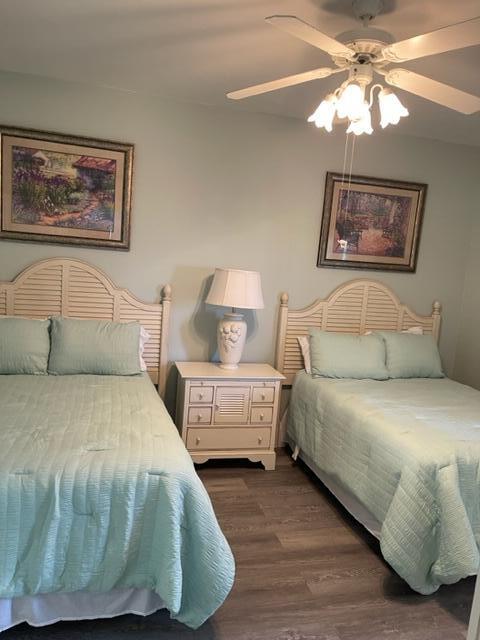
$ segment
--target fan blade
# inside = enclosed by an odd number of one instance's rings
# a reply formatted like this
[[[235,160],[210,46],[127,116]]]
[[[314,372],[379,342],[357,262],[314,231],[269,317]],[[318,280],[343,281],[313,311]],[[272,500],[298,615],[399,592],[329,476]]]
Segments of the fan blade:
[[[385,79],[388,84],[400,88],[449,108],[465,114],[471,114],[480,110],[480,97],[475,96],[445,84],[405,69],[394,69],[385,73]]]
[[[324,68],[319,68],[313,70],[289,76],[272,81],[256,85],[240,90],[231,92],[227,94],[228,98],[236,100],[268,92],[318,79],[325,78],[336,72],[336,69]]]
[[[321,32],[309,24],[294,16],[286,15],[276,15],[265,18],[268,23],[320,49],[332,56],[346,57],[348,59],[353,58],[354,52],[348,47],[327,35]]]
[[[381,55],[387,60],[394,62],[402,62],[419,58],[438,54],[449,51],[477,45],[480,45],[480,17],[438,29],[429,33],[401,41],[395,43],[384,48]]]

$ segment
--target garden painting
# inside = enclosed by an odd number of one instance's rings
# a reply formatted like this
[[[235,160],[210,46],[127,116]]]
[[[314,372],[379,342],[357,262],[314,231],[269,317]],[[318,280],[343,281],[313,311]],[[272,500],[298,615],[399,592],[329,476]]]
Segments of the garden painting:
[[[427,185],[353,176],[344,180],[342,175],[329,173],[327,180],[319,254],[318,266],[327,266],[355,268],[388,269],[413,271],[415,268],[425,195]]]
[[[128,248],[131,165],[131,146],[118,143],[107,143],[107,148],[77,144],[77,139],[70,137],[68,143],[63,142],[62,137],[53,134],[55,141],[50,140],[47,133],[45,139],[9,136],[4,132],[2,136],[2,225],[0,237],[16,234],[15,239],[40,240]]]
[[[114,226],[114,203],[116,162],[113,160],[33,149],[27,147],[13,146],[12,215],[12,221],[19,224],[30,224],[106,231],[111,232]]]

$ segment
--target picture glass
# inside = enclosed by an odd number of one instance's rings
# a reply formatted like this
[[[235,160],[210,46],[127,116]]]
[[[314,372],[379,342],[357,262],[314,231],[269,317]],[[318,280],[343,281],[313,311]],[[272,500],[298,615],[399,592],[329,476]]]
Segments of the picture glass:
[[[119,244],[124,248],[128,248],[129,187],[126,169],[126,151],[31,138],[2,134],[2,235],[15,234],[15,239],[31,239],[40,240],[43,236],[49,241],[70,241],[83,244],[97,244],[105,246]]]
[[[331,227],[327,257],[334,259],[343,259],[345,255],[350,260],[362,262],[384,262],[386,257],[393,264],[409,264],[415,218],[412,214],[416,209],[418,196],[415,192],[396,189],[358,185],[348,189],[348,185],[337,183],[334,189],[334,204],[330,223]]]
[[[407,270],[414,270],[425,188],[425,185],[401,183],[352,176],[351,181],[344,180],[335,174],[328,174],[319,253],[319,266],[324,265],[379,269],[384,268]]]

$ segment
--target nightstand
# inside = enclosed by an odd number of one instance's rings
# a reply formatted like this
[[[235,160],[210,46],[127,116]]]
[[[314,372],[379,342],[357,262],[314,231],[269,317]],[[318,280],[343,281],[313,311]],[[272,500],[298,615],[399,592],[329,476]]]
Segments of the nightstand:
[[[275,468],[275,447],[282,381],[285,377],[268,364],[241,364],[234,370],[222,369],[217,363],[197,362],[176,362],[178,377],[176,423],[185,444],[194,462],[201,463],[213,458],[247,458],[252,461],[261,461],[267,471]]]

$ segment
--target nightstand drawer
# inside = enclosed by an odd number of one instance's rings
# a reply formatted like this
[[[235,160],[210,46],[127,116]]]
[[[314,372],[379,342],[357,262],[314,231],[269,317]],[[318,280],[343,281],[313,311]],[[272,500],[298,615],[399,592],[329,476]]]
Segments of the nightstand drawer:
[[[203,450],[266,449],[270,447],[271,432],[271,428],[237,428],[232,427],[224,429],[218,428],[188,428],[187,439],[187,449],[194,451]]]
[[[273,407],[252,407],[250,415],[250,422],[253,424],[271,424],[273,419]]]
[[[254,386],[252,392],[252,403],[266,403],[273,404],[274,400],[275,392],[275,388],[272,386]]]
[[[213,386],[191,386],[189,394],[189,404],[200,403],[213,403]]]
[[[188,412],[188,424],[210,424],[212,415],[212,407],[189,407]]]

